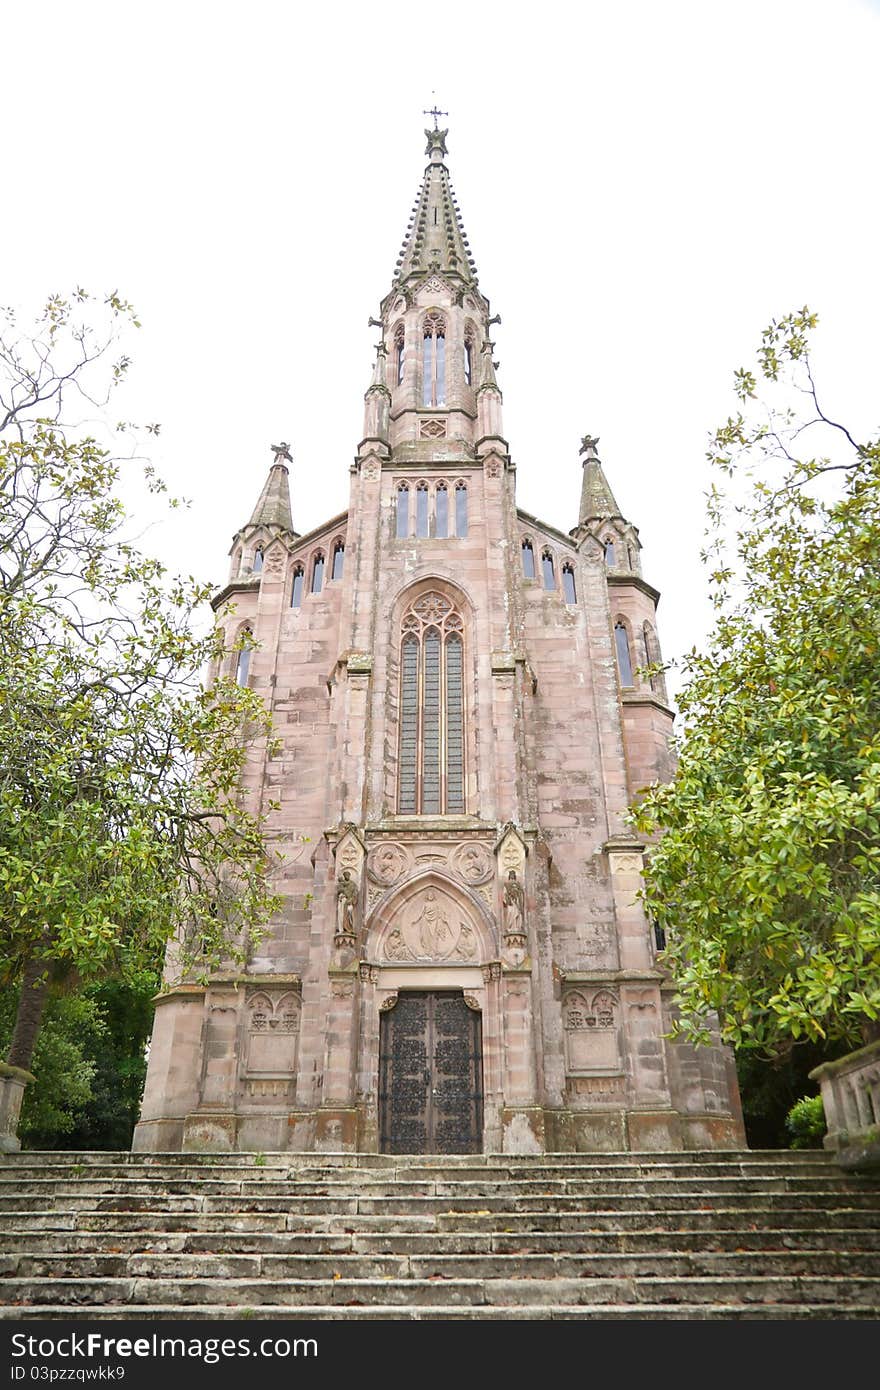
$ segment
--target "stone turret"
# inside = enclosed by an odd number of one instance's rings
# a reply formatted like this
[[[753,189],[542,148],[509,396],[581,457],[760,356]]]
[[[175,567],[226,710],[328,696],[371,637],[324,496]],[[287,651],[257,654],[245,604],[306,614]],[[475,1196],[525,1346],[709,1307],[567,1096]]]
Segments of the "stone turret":
[[[277,538],[290,541],[298,536],[293,527],[287,465],[280,460],[292,461],[287,442],[272,446],[275,461],[269,471],[266,481],[249,520],[234,536],[230,553],[232,558],[230,578],[234,580],[241,575],[260,572],[266,549]]]

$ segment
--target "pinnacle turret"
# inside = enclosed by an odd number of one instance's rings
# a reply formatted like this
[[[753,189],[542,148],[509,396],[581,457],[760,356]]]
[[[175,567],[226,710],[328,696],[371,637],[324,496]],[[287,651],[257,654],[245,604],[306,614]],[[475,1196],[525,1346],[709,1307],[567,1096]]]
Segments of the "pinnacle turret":
[[[584,455],[583,466],[583,476],[579,517],[579,527],[598,519],[623,518],[606,477],[598,453],[599,438],[587,435],[583,438],[580,453]]]
[[[248,524],[249,527],[265,527],[272,530],[281,530],[293,533],[293,528],[288,473],[288,468],[279,460],[283,457],[290,459],[289,447],[285,444],[280,446],[273,446],[275,461],[270,468],[268,476]]]

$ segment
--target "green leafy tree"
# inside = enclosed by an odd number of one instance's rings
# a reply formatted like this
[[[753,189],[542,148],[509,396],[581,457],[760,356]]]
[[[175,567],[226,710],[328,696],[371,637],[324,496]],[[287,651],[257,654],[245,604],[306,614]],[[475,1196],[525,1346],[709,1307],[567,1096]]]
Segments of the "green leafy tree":
[[[221,635],[201,619],[208,588],[173,576],[126,538],[130,525],[118,494],[120,479],[140,475],[154,493],[164,490],[154,473],[133,455],[123,458],[79,418],[100,419],[112,391],[125,379],[130,359],[118,353],[119,331],[137,325],[132,308],[115,294],[100,302],[79,289],[69,298],[52,297],[35,327],[22,332],[14,313],[5,310],[0,345],[0,951],[6,985],[20,990],[7,1063],[26,1070],[31,1064],[43,1009],[53,987],[114,977],[135,979],[154,966],[168,940],[177,940],[177,971],[209,970],[221,960],[240,957],[275,908],[261,816],[250,812],[240,789],[251,746],[271,736],[261,697],[222,674],[204,689],[202,671],[229,669]],[[131,426],[117,425],[124,440],[132,437]]]
[[[779,1054],[799,1040],[856,1043],[875,1034],[880,1008],[880,450],[876,439],[860,442],[821,408],[808,349],[816,318],[806,309],[771,324],[763,336],[756,370],[735,373],[740,410],[714,435],[709,456],[722,478],[710,491],[708,564],[717,620],[705,651],[688,655],[680,704],[684,727],[677,772],[669,785],[650,787],[633,815],[639,830],[656,841],[647,870],[646,906],[668,937],[665,959],[675,975],[683,1034],[699,1040],[714,1012],[726,1041]]]

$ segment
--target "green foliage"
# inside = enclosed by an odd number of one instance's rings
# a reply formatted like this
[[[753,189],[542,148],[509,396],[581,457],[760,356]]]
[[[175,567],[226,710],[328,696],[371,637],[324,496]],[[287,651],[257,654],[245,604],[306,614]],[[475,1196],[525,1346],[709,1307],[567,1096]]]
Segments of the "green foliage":
[[[77,423],[86,403],[92,416],[129,370],[130,358],[114,354],[118,327],[137,323],[132,308],[115,293],[99,303],[79,289],[68,300],[53,295],[33,331],[24,334],[11,311],[4,311],[0,349],[0,927],[0,949],[7,981],[15,982],[28,961],[44,961],[52,978],[88,981],[115,974],[134,979],[154,965],[170,937],[179,939],[178,971],[207,971],[221,960],[241,959],[251,938],[274,910],[261,817],[246,806],[240,790],[250,748],[270,737],[268,716],[259,695],[222,677],[203,690],[201,672],[225,658],[222,633],[206,627],[201,613],[210,589],[193,581],[174,578],[125,538],[126,515],[116,492],[124,461]],[[148,466],[142,475],[153,492],[164,488]]]
[[[880,1016],[880,534],[880,448],[876,440],[860,444],[820,409],[807,349],[816,318],[806,309],[770,325],[764,335],[756,372],[742,370],[735,376],[741,411],[717,431],[708,457],[727,481],[710,491],[708,563],[717,618],[706,652],[691,652],[685,662],[686,686],[679,702],[685,726],[676,776],[668,785],[649,788],[632,817],[641,832],[656,841],[647,871],[646,907],[668,936],[665,958],[677,982],[681,1032],[698,1041],[717,1012],[724,1038],[739,1047],[783,1052],[797,1039],[855,1042]],[[770,399],[757,401],[759,382]]]
[[[826,1131],[826,1124],[822,1096],[804,1097],[795,1103],[790,1110],[786,1119],[786,1128],[792,1137],[790,1147],[794,1149],[821,1148],[823,1137]]]
[[[36,1081],[25,1089],[18,1132],[24,1146],[30,1148],[51,1148],[64,1144],[92,1097],[96,1066],[91,1054],[105,1027],[100,1007],[94,1000],[80,996],[64,995],[54,997],[47,1006],[31,1064]],[[16,991],[7,990],[0,994],[0,1039],[5,1047],[11,1034],[15,1013]]]
[[[36,1081],[25,1090],[19,1133],[25,1148],[128,1149],[138,1114],[146,1070],[145,1051],[152,1023],[152,1000],[159,987],[158,973],[144,972],[132,982],[113,978],[79,993],[52,994],[46,1007],[32,1062]],[[0,992],[0,1046],[5,1047],[11,1034],[17,1000],[16,990],[8,989]]]

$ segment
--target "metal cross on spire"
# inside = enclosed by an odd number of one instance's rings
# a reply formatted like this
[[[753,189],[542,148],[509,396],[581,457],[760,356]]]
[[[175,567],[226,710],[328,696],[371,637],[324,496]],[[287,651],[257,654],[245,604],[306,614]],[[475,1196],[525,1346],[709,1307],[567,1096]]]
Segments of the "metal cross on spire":
[[[435,98],[435,103],[433,108],[429,110],[423,110],[423,114],[433,117],[434,127],[433,125],[434,130],[438,130],[438,117],[449,115],[448,111],[439,110],[436,104],[436,94],[432,92],[432,94]]]

